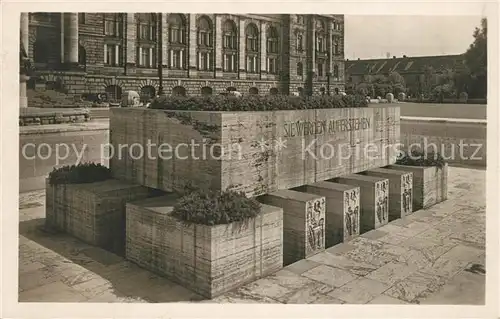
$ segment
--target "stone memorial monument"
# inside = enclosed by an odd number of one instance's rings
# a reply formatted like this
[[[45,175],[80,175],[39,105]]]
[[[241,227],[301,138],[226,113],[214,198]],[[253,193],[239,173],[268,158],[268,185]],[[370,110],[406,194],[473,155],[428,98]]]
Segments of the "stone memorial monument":
[[[112,109],[110,119],[110,141],[116,151],[123,146],[149,142],[153,156],[138,156],[129,150],[114,156],[110,161],[110,173],[115,181],[164,191],[167,195],[156,198],[129,200],[127,194],[115,193],[126,204],[121,218],[126,219],[125,254],[126,258],[205,296],[211,298],[278,270],[283,266],[317,254],[330,245],[347,241],[364,232],[388,223],[392,203],[407,213],[409,185],[425,194],[430,184],[418,185],[431,178],[414,176],[412,180],[394,172],[407,168],[394,168],[400,140],[400,107],[384,106],[380,107],[333,108],[262,111],[193,111],[128,107]],[[223,225],[188,223],[171,215],[180,200],[175,193],[186,191],[186,186],[223,192],[230,189],[255,198],[261,203],[260,213],[243,223],[231,222]],[[127,92],[122,98],[122,106],[137,106],[137,92]],[[375,176],[362,175],[366,171],[381,168]],[[420,204],[430,202],[421,196]],[[373,152],[362,152],[371,145]],[[446,198],[440,192],[439,199]],[[160,157],[159,147],[164,150]],[[231,101],[242,101],[243,97]],[[190,149],[186,145],[198,146]],[[397,187],[389,186],[395,182]]]

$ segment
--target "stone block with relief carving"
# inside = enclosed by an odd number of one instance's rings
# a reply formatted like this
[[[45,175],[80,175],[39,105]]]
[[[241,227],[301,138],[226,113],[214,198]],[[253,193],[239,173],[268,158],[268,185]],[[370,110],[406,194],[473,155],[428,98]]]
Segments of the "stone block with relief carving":
[[[340,243],[349,241],[359,235],[360,211],[360,188],[355,186],[339,184],[325,181],[307,185],[296,188],[300,191],[326,197],[325,226],[325,247],[328,248]]]
[[[389,209],[389,181],[385,178],[376,177],[353,174],[351,175],[334,179],[332,181],[337,183],[350,185],[360,187],[360,204],[361,208],[360,221],[360,234],[370,230],[378,228],[388,223]]]
[[[389,180],[389,221],[401,218],[413,212],[412,198],[413,196],[413,176],[412,172],[401,171],[382,168],[376,168],[378,169],[373,169],[363,172],[363,174],[370,176],[386,178]]]

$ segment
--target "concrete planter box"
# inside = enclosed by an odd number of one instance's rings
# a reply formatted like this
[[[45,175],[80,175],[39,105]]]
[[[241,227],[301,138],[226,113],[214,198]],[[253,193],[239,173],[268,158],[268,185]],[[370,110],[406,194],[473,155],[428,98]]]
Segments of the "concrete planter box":
[[[262,214],[245,222],[211,226],[195,224],[187,224],[170,215],[177,198],[168,195],[127,204],[126,258],[149,270],[164,276],[208,298],[213,298],[244,284],[275,272],[283,267],[283,209],[262,204]]]
[[[109,180],[101,182],[80,184],[68,184],[50,185],[47,178],[46,183],[46,226],[65,232],[85,242],[102,248],[120,255],[124,255],[125,239],[125,202],[150,197],[150,190],[145,187],[115,180]]]
[[[399,125],[399,107],[371,107],[367,108],[354,108],[253,112],[174,111],[136,108],[111,109],[110,124],[110,141],[116,151],[109,164],[115,177],[154,188],[170,191],[184,189],[187,180],[194,185],[215,189],[227,189],[230,185],[252,197],[304,185],[395,163],[400,134]],[[367,145],[372,145],[369,153],[363,151]],[[351,152],[352,156],[347,156],[347,150]],[[141,157],[141,144],[143,152]]]
[[[413,211],[414,211],[424,208],[428,208],[447,199],[448,164],[446,164],[441,168],[436,166],[426,167],[415,166],[395,165],[390,165],[389,168],[398,170],[407,171],[413,173]]]

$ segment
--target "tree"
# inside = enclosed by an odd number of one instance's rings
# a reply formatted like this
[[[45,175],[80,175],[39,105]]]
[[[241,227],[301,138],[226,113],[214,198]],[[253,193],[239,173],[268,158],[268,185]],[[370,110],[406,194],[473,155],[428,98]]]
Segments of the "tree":
[[[487,21],[485,17],[481,21],[481,28],[476,28],[473,34],[474,41],[464,55],[465,61],[470,77],[469,95],[474,97],[485,98],[487,93]]]

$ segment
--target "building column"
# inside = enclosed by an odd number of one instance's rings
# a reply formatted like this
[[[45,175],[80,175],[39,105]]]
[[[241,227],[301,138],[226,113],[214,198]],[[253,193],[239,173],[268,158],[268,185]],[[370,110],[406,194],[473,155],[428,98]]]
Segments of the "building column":
[[[246,79],[246,43],[245,26],[245,22],[244,18],[240,18],[239,23],[239,37],[238,58],[239,56],[238,62],[239,78],[242,79]]]
[[[20,21],[21,23],[20,30],[21,42],[25,50],[27,55],[29,56],[29,14],[27,13],[21,13],[21,17]]]
[[[197,33],[196,18],[196,14],[189,14],[189,18],[188,41],[188,62],[189,60],[188,68],[190,77],[196,76],[197,66],[197,53],[196,55],[197,47]]]
[[[315,22],[314,15],[310,14],[311,15],[307,15],[307,19],[306,21],[307,25],[306,30],[307,30],[306,37],[306,52],[307,56],[306,71],[307,72],[306,79],[306,83],[305,87],[306,95],[313,95],[313,85],[314,79],[316,72],[316,41]]]
[[[20,108],[24,108],[28,106],[27,91],[27,82],[29,79],[29,77],[28,76],[24,74],[20,74]]]
[[[60,15],[60,63],[63,64],[64,64],[66,60],[65,47],[65,20],[64,13],[61,12]]]
[[[268,70],[267,65],[267,43],[266,28],[266,24],[262,22],[261,21],[260,30],[260,36],[259,34],[260,42],[260,69],[261,79],[265,79]]]
[[[332,39],[333,33],[333,27],[331,22],[328,23],[327,34],[327,42],[326,40],[328,51],[328,61],[327,65],[328,65],[327,73],[333,73],[333,43]]]
[[[223,77],[222,68],[222,61],[223,59],[222,54],[223,48],[222,25],[222,18],[221,16],[216,14],[215,17],[215,29],[214,27],[215,33],[215,64],[214,62],[215,70],[215,77],[217,78],[221,78]]]
[[[127,68],[127,72],[131,70],[127,67],[134,67],[136,64],[136,44],[137,28],[135,20],[135,13],[126,13],[126,37],[125,41],[126,49],[126,58],[125,60]]]
[[[65,62],[71,64],[78,64],[79,61],[78,56],[79,47],[78,24],[78,13],[64,13],[65,29]]]
[[[25,58],[28,59],[29,57],[29,13],[21,13],[20,22],[20,36],[21,44],[25,50],[26,56]],[[27,83],[26,82],[30,79],[23,71],[20,75],[20,108],[24,108],[28,106],[26,87]],[[22,65],[20,69],[23,69]]]

